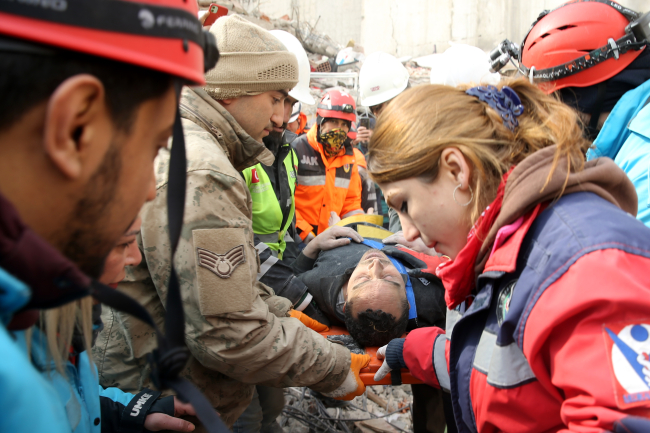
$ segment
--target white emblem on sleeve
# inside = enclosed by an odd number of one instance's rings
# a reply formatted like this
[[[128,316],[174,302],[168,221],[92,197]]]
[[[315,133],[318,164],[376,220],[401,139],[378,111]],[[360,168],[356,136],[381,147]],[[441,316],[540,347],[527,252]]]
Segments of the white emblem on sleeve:
[[[209,270],[222,279],[226,279],[230,277],[234,271],[240,264],[245,263],[245,253],[243,244],[233,248],[223,255],[217,254],[206,249],[197,248],[198,256],[198,265]]]

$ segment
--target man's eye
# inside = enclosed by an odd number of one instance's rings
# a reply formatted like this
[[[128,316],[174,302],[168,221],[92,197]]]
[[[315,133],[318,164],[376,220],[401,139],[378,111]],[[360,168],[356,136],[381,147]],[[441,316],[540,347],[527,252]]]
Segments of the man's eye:
[[[405,214],[408,214],[408,206],[406,201],[404,201],[401,206],[400,211],[401,212]]]

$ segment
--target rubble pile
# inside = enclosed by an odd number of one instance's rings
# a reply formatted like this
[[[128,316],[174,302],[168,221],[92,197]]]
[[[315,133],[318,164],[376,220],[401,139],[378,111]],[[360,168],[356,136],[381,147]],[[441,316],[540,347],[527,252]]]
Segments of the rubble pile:
[[[277,420],[284,432],[306,433],[311,432],[378,433],[388,433],[413,432],[411,415],[412,393],[409,385],[393,386],[368,386],[365,394],[356,398],[350,402],[316,398],[308,388],[285,388],[285,407],[282,414]]]
[[[275,19],[270,18],[259,11],[257,2],[232,0],[217,2],[229,9],[229,14],[235,13],[268,30],[277,29],[287,31],[293,35],[300,41],[307,52],[313,72],[350,72],[358,74],[365,57],[363,48],[350,41],[345,47],[335,41],[328,35],[316,30],[317,22],[313,25],[306,21],[300,19],[299,13],[295,14],[297,18],[293,19],[288,15]],[[355,81],[347,78],[331,79],[313,78],[311,82],[312,96],[318,101],[322,96],[324,90],[333,87],[345,87],[356,100],[358,95]],[[411,76],[410,81],[411,86],[415,86],[429,83],[430,68],[418,66],[416,62],[408,60],[405,65]],[[303,111],[310,120],[315,117],[316,107],[303,106]],[[199,7],[204,10],[215,0],[199,0]],[[343,57],[347,58],[344,64],[337,62]]]

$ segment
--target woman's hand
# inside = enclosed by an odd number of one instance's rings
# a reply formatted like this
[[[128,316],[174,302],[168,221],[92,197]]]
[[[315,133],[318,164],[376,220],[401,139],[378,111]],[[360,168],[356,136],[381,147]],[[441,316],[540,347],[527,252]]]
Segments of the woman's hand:
[[[316,259],[320,251],[325,251],[349,244],[351,239],[356,242],[359,243],[363,242],[363,238],[354,230],[348,227],[332,226],[332,227],[315,237],[304,249],[302,253],[306,256],[312,259]]]

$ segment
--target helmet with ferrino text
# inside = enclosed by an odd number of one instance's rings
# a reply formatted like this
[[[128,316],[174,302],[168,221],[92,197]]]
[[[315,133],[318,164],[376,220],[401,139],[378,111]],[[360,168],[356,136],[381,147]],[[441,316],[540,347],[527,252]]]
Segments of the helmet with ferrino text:
[[[0,50],[5,50],[36,53],[39,45],[83,53],[162,72],[198,84],[204,84],[204,72],[213,67],[219,57],[214,36],[205,31],[197,17],[197,2],[181,0],[107,0],[99,1],[73,0],[54,0],[49,2],[0,1]]]

